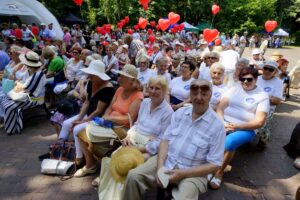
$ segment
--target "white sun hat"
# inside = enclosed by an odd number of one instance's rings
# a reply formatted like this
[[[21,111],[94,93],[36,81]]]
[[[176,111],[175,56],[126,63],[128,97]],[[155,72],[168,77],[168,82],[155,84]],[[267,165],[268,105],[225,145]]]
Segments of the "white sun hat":
[[[103,62],[99,60],[95,60],[91,61],[91,62],[87,68],[84,68],[80,70],[84,72],[86,72],[84,73],[95,75],[99,77],[101,79],[106,81],[111,79],[105,72],[105,66]]]

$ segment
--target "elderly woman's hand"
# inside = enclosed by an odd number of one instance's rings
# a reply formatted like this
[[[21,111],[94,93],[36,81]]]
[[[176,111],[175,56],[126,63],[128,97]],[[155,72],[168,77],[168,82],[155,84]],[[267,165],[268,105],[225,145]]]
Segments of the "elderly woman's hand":
[[[125,146],[131,146],[132,144],[130,140],[130,136],[128,134],[127,137],[122,140],[121,141],[122,145]]]
[[[225,125],[226,132],[229,131],[234,131],[236,129],[236,125],[232,123],[229,123]]]

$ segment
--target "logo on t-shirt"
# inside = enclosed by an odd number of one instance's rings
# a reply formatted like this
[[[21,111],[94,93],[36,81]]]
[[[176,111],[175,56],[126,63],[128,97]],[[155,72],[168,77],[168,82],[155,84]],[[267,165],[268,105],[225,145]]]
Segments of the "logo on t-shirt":
[[[139,79],[141,82],[144,81],[144,77],[140,77]]]
[[[184,88],[185,90],[189,90],[190,89],[190,85],[185,85]]]
[[[222,95],[221,94],[220,92],[216,92],[212,94],[217,98],[218,98]]]
[[[270,87],[265,87],[264,90],[265,92],[269,92],[273,89]]]
[[[253,104],[255,101],[255,99],[253,98],[247,98],[244,100],[248,103],[249,103]]]

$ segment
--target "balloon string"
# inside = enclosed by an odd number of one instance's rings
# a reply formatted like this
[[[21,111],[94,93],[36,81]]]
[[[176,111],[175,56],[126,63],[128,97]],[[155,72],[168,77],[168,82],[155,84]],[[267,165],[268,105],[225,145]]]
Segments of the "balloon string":
[[[211,24],[211,28],[213,28],[213,24],[215,16],[214,14],[212,20]]]

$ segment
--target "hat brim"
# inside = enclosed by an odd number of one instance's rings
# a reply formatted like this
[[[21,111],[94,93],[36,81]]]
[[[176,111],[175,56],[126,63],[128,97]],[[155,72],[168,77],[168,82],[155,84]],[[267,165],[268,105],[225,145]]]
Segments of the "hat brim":
[[[82,68],[84,69],[79,69],[82,71],[87,74],[91,74],[97,76],[101,79],[105,81],[112,79],[106,74],[101,72],[99,72],[90,68]]]
[[[40,61],[36,62],[33,62],[29,61],[25,58],[25,54],[21,54],[19,57],[19,58],[21,62],[22,63],[27,66],[35,68],[38,68],[42,66],[42,63]]]
[[[129,74],[119,70],[112,69],[112,72],[125,76],[130,78],[137,79],[137,77],[135,77]]]
[[[137,148],[133,147],[123,147],[118,150],[112,155],[110,165],[109,167],[110,173],[113,179],[117,182],[124,183],[126,179],[128,171],[135,168],[134,167],[130,169],[127,171],[125,176],[120,175],[116,170],[116,166],[120,159],[119,158],[125,155],[130,156],[132,156],[136,162],[137,166],[136,167],[144,163],[144,158],[142,154]]]

